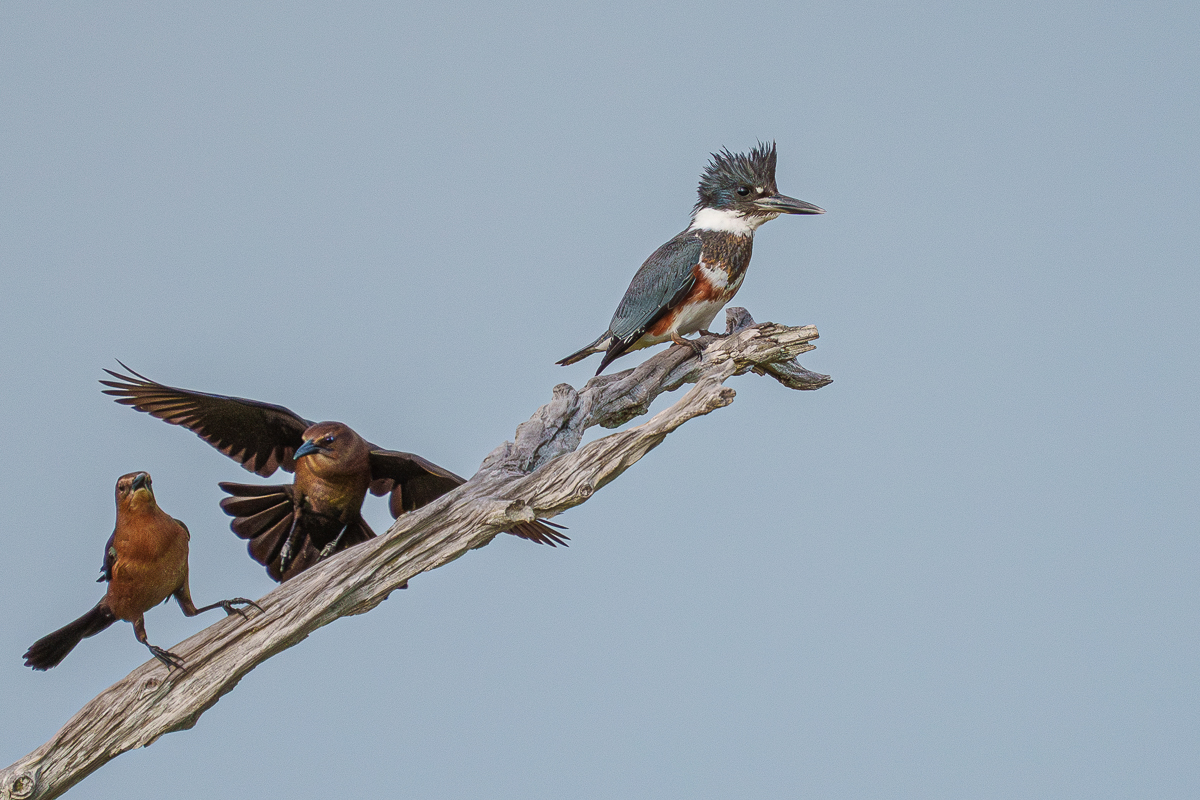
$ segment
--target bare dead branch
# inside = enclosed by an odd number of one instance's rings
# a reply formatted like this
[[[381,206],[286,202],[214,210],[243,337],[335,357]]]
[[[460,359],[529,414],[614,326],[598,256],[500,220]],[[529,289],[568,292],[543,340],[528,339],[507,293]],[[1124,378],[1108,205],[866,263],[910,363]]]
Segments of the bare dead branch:
[[[165,733],[187,729],[256,666],[340,617],[369,611],[415,576],[448,563],[518,522],[552,517],[587,500],[597,490],[613,480],[685,422],[731,403],[736,393],[722,384],[731,376],[751,371],[771,376],[792,389],[816,389],[832,380],[799,367],[794,356],[812,349],[817,329],[756,323],[743,308],[728,309],[728,334],[701,338],[706,348],[698,358],[689,347],[675,346],[624,372],[592,378],[580,392],[565,383],[554,387],[552,399],[517,429],[514,439],[493,450],[471,481],[420,510],[402,515],[384,536],[347,550],[283,584],[258,601],[263,610],[246,619],[227,617],[170,649],[186,659],[187,671],[170,671],[152,659],[87,703],[49,742],[0,772],[0,800],[48,800],[59,796],[109,760],[129,750],[151,744]],[[686,384],[696,384],[678,402],[640,425],[578,447],[586,430],[596,424],[611,429],[645,413],[656,396]]]

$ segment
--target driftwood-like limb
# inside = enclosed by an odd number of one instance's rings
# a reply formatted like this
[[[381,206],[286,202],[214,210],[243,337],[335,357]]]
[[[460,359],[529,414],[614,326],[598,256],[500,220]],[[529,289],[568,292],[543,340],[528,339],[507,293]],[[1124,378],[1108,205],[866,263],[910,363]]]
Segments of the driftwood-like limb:
[[[0,772],[0,800],[46,800],[57,797],[119,753],[151,744],[163,734],[192,727],[201,715],[262,661],[302,641],[312,632],[342,616],[367,612],[418,574],[450,562],[518,522],[552,517],[582,502],[637,461],[686,421],[732,403],[735,392],[722,384],[731,376],[751,371],[772,376],[790,388],[817,389],[831,380],[798,367],[793,357],[812,348],[818,332],[811,326],[792,328],[769,323],[755,325],[744,309],[730,309],[728,334],[702,337],[704,352],[698,357],[688,346],[674,346],[626,372],[592,378],[580,392],[563,383],[554,388],[552,400],[518,428],[514,440],[492,451],[471,481],[423,508],[401,516],[385,535],[348,550],[304,572],[258,600],[263,612],[227,617],[170,649],[185,659],[188,671],[170,670],[151,660],[89,702],[46,744]],[[640,425],[578,447],[585,430],[595,425],[612,428],[646,412],[656,396],[686,384],[696,384],[679,401]]]

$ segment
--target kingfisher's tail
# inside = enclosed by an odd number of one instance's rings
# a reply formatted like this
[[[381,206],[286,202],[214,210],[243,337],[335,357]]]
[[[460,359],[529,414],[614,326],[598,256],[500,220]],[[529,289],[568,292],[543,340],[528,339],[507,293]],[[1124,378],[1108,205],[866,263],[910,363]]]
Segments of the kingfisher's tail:
[[[564,366],[573,364],[595,353],[605,352],[608,348],[611,342],[611,334],[607,331],[591,343],[578,351],[556,362],[557,365]]]

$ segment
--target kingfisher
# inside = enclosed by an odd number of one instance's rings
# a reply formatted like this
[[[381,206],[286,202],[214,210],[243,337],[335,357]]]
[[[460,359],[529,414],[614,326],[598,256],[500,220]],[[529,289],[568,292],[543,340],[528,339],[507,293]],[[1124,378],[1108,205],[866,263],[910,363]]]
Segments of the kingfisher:
[[[740,288],[751,258],[754,233],[760,225],[783,214],[825,214],[822,208],[778,193],[775,176],[777,156],[775,143],[761,143],[746,153],[733,154],[726,148],[713,155],[700,180],[697,200],[689,227],[658,248],[640,267],[617,308],[607,330],[587,346],[556,363],[565,367],[595,353],[604,352],[597,375],[612,361],[627,353],[667,341],[688,345],[699,354],[700,344],[682,337],[695,332],[712,335],[706,328]]]

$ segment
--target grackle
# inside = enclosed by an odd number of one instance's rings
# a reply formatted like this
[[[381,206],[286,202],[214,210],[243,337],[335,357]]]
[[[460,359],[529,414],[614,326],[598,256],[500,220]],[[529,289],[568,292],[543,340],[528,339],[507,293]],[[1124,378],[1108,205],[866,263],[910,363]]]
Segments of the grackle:
[[[118,620],[131,621],[137,639],[166,667],[184,668],[183,660],[178,656],[148,642],[144,622],[144,612],[173,596],[186,616],[191,617],[220,606],[228,615],[245,613],[236,604],[259,607],[245,598],[223,600],[201,608],[196,607],[191,598],[188,579],[189,532],[184,524],[164,513],[155,501],[150,475],[145,472],[133,472],[119,478],[116,485],[117,518],[114,531],[106,546],[100,582],[108,582],[106,594],[95,607],[75,621],[35,642],[24,655],[25,665],[37,670],[47,670],[58,665],[82,639],[99,633]]]
[[[121,364],[131,375],[104,370],[116,380],[101,380],[117,402],[188,429],[251,472],[267,478],[280,468],[296,475],[293,484],[266,486],[223,482],[218,485],[230,495],[221,502],[222,509],[234,519],[230,526],[237,536],[249,540],[248,551],[276,582],[289,579],[327,556],[376,536],[359,512],[368,491],[378,496],[390,493],[389,509],[393,517],[423,506],[466,482],[463,478],[415,454],[382,449],[370,443],[341,422],[313,423],[278,405],[161,385]],[[553,529],[562,527],[545,521],[519,523],[507,532],[540,544],[565,544],[568,537]]]

